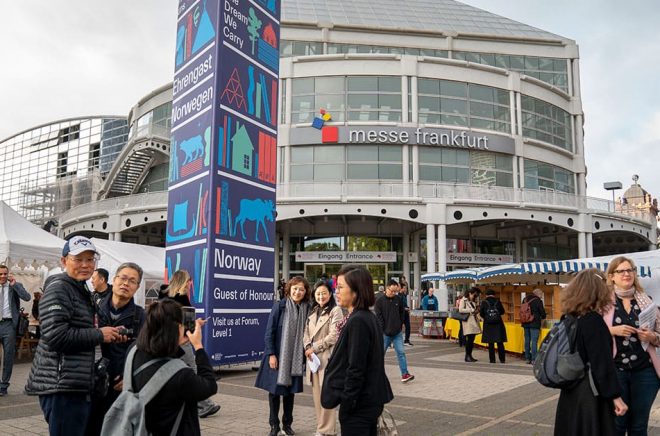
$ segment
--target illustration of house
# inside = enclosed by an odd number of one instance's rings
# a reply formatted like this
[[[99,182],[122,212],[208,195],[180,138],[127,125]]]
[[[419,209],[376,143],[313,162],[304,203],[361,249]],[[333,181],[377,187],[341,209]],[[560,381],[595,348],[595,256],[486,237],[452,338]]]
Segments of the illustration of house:
[[[258,46],[259,49],[258,54],[258,58],[267,65],[274,69],[278,69],[279,59],[279,53],[277,49],[277,37],[274,28],[270,22],[268,25],[264,27],[261,38],[259,39]]]
[[[252,175],[254,145],[253,144],[244,125],[241,125],[231,139],[232,143],[232,169],[237,172],[250,176]]]

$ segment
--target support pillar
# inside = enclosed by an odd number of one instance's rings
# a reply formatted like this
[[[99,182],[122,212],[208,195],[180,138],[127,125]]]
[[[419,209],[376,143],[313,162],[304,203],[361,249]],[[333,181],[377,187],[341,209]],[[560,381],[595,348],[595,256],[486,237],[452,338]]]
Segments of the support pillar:
[[[515,256],[514,258],[516,263],[522,262],[523,261],[522,250],[522,239],[521,235],[517,234],[515,236]]]
[[[593,251],[593,234],[592,232],[588,232],[587,234],[586,232],[586,247],[587,257],[592,257],[594,256]]]
[[[579,258],[583,258],[588,257],[587,252],[587,247],[586,249],[587,244],[586,239],[586,232],[579,232],[578,235],[578,256]]]
[[[427,273],[435,272],[436,267],[435,244],[435,224],[427,224],[426,240],[427,242]]]
[[[446,245],[447,247],[446,238],[446,234],[447,228],[446,224],[439,224],[437,234],[437,244],[438,262],[438,266],[437,271],[441,273],[445,273],[447,269],[447,254]]]
[[[289,281],[290,261],[290,233],[288,229],[283,231],[282,236],[282,276],[285,281]]]
[[[412,309],[415,309],[419,307],[419,296],[421,293],[421,232],[414,232],[413,241],[413,250],[417,255],[417,261],[413,265],[413,271],[414,279],[412,283],[412,289],[414,289],[413,298],[413,305]]]
[[[279,284],[280,276],[280,243],[281,235],[277,232],[275,236],[274,251],[274,278],[273,276],[274,281],[273,283],[274,287],[274,291],[276,292]]]
[[[114,237],[114,239],[112,240],[116,241],[121,242],[122,238],[121,240],[121,233],[119,232],[115,232]]]
[[[410,271],[410,264],[408,260],[408,254],[410,251],[410,234],[407,230],[403,232],[403,242],[402,246],[403,256],[403,274],[409,282],[411,282]]]

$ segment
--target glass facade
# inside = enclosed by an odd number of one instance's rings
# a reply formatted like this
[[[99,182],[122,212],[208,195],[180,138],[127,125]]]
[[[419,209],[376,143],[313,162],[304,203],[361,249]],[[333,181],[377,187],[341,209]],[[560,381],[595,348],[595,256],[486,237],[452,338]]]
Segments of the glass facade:
[[[549,143],[573,152],[573,146],[571,120],[571,115],[562,109],[549,103],[533,97],[522,95],[522,118],[523,136],[535,139]]]
[[[28,219],[37,224],[42,224],[75,206],[92,201],[101,184],[101,166],[113,163],[126,142],[126,120],[122,118],[82,118],[63,121],[35,128],[9,138],[0,143],[0,153],[4,156],[0,163],[0,198]]]
[[[567,193],[575,193],[575,185],[574,174],[567,170],[545,163],[529,159],[525,159],[524,164],[525,188],[530,189],[537,189],[552,190]]]
[[[425,181],[492,186],[513,187],[513,157],[507,155],[489,152],[458,150],[433,147],[419,147],[419,175],[420,181]]]

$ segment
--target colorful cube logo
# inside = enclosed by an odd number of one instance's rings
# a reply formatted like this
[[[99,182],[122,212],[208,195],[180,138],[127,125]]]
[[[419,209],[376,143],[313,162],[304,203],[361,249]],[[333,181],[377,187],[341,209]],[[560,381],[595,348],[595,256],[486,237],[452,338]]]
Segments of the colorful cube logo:
[[[315,117],[312,123],[312,127],[321,130],[322,136],[322,143],[338,143],[338,127],[334,126],[326,126],[324,125],[326,121],[330,121],[332,118],[331,114],[327,112],[322,107],[319,112],[320,116]]]

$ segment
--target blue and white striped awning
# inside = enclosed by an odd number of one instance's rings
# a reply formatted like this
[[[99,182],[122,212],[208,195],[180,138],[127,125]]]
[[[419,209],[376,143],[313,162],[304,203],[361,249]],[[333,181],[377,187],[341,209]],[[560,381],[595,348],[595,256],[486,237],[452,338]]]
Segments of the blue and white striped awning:
[[[523,272],[521,273],[538,274],[576,274],[585,269],[592,268],[596,268],[604,272],[606,271],[609,263],[607,262],[589,261],[577,261],[574,260],[570,261],[531,262],[521,264]],[[639,277],[651,277],[651,268],[648,266],[639,265],[638,268]]]

